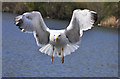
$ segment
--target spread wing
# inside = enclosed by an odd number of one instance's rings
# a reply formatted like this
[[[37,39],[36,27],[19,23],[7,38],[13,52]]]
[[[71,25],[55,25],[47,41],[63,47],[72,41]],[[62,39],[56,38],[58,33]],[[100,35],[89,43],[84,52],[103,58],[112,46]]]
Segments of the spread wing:
[[[31,33],[33,33],[35,38],[36,38],[37,45],[44,45],[48,43],[49,42],[49,38],[50,32],[49,34],[49,29],[44,22],[40,12],[32,11],[34,12],[28,13],[24,13],[23,15],[17,16],[15,19],[15,23],[17,27],[18,25],[20,30],[21,28],[21,31]]]
[[[80,38],[83,34],[83,31],[85,31],[92,28],[94,23],[96,22],[97,18],[97,13],[93,11],[87,10],[83,10],[77,9],[79,10],[74,10],[73,13],[72,18],[70,23],[66,29],[65,32],[66,36],[68,39],[70,43],[75,43],[79,42]]]

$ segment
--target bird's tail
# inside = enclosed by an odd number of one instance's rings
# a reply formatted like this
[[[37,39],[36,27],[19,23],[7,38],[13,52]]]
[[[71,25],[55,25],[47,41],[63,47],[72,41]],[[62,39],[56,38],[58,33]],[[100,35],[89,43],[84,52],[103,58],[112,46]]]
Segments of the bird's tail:
[[[52,52],[53,53],[53,57],[61,57],[62,55],[58,53],[62,53],[61,52],[59,49],[55,48],[54,49],[54,53],[53,50],[53,46],[49,44],[48,44],[39,49],[39,51],[46,54],[50,56],[52,56]]]
[[[71,44],[67,44],[63,49],[64,55],[65,56],[70,54],[79,48],[79,46],[74,44],[75,45]],[[44,46],[39,50],[39,51],[46,54],[50,56],[52,56],[53,48],[53,46],[49,44],[48,44]],[[56,57],[62,57],[62,50],[60,51],[59,49],[55,48],[54,51],[53,56]],[[60,53],[61,53],[61,54],[60,55]]]
[[[64,56],[71,54],[72,52],[76,52],[74,51],[76,50],[80,47],[78,45],[74,44],[67,44],[67,45],[64,49]]]
[[[53,48],[53,46],[49,44],[46,45],[39,49],[40,52],[42,53],[49,54],[47,55],[52,56]]]

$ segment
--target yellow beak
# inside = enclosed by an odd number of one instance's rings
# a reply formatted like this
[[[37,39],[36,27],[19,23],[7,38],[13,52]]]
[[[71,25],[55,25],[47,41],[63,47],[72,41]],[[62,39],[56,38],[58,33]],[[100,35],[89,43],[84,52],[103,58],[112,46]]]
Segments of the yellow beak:
[[[56,36],[55,40],[59,39],[57,38]]]

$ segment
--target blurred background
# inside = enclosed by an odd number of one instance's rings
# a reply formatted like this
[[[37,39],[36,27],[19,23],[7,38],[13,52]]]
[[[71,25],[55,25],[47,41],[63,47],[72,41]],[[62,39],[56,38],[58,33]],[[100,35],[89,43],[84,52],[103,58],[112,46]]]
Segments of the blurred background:
[[[103,26],[116,28],[120,28],[120,17],[118,15],[118,10],[120,9],[118,5],[120,3],[116,2],[31,2],[33,3],[29,2],[21,2],[17,3],[13,2],[9,3],[5,2],[7,3],[3,3],[3,12],[8,12],[16,14],[21,14],[25,12],[34,11],[32,10],[36,11],[40,11],[44,17],[47,17],[57,19],[66,20],[70,20],[72,15],[73,10],[78,9],[87,9],[95,11],[98,13],[98,19],[97,24],[99,24],[99,26]]]
[[[2,76],[5,77],[118,77],[118,66],[120,67],[118,64],[118,28],[120,28],[120,23],[119,10],[120,8],[118,3],[116,2],[97,2],[99,3],[93,2],[48,2],[18,2],[20,3],[12,2],[3,2],[2,5],[2,58]],[[30,12],[34,10],[36,11],[40,11],[42,15],[47,26],[52,29],[63,29],[67,27],[69,23],[72,16],[72,12],[76,9],[87,9],[92,10],[98,13],[98,19],[95,26],[91,30],[85,31],[81,39],[81,41],[79,45],[79,49],[72,53],[71,55],[65,56],[65,61],[63,65],[61,62],[61,58],[55,57],[52,65],[50,61],[51,57],[42,53],[38,50],[41,48],[37,46],[36,41],[34,38],[33,34],[31,32],[30,34],[21,32],[18,28],[14,23],[14,18],[19,15],[24,13],[25,12]]]

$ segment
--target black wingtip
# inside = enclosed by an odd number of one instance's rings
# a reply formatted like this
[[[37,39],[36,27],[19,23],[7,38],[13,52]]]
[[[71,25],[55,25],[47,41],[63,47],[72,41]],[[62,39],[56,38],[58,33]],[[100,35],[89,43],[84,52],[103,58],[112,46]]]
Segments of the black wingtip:
[[[25,32],[25,30],[19,26],[18,28],[23,32]]]
[[[92,19],[94,20],[94,24],[96,22],[98,18],[97,13],[90,13],[92,14]]]
[[[23,23],[22,19],[18,20],[15,19],[14,22],[15,25],[16,23],[16,26],[22,26],[22,22]],[[17,22],[18,22],[18,23],[17,24]]]

